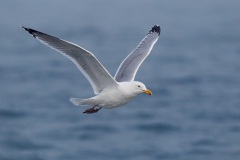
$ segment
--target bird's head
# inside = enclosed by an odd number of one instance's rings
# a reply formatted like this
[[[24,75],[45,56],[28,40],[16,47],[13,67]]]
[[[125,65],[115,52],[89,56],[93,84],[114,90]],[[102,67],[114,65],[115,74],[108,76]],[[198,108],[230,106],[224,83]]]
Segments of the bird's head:
[[[135,88],[136,92],[140,93],[138,94],[142,93],[145,93],[149,95],[152,95],[152,92],[148,89],[146,87],[143,83],[136,81],[133,82],[133,87]]]

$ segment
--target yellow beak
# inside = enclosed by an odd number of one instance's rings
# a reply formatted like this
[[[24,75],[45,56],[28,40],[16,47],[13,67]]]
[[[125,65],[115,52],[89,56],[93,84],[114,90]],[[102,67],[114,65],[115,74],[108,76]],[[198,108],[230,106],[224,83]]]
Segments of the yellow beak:
[[[149,95],[152,95],[152,92],[150,90],[146,89],[147,90],[143,90],[143,92]]]

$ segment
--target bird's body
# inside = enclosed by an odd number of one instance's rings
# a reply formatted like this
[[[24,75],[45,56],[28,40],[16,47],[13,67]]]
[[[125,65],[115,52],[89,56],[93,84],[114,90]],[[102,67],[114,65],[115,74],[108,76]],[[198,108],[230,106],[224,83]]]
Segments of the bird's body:
[[[89,81],[93,88],[94,92],[96,96],[87,99],[75,98],[70,98],[70,101],[74,104],[78,106],[85,105],[89,105],[94,107],[88,109],[83,113],[94,113],[103,108],[109,109],[121,106],[127,103],[139,94],[145,93],[152,96],[152,92],[146,88],[144,84],[140,82],[134,80],[137,71],[139,67],[144,60],[148,55],[152,49],[158,38],[160,34],[160,27],[156,25],[149,31],[147,36],[143,39],[134,51],[129,54],[121,64],[118,69],[115,76],[113,78],[92,53],[77,45],[41,32],[34,30],[30,28],[22,27],[27,31],[43,43],[58,51],[71,60],[79,69],[83,74]]]
[[[75,98],[71,98],[70,101],[74,104],[78,106],[82,105],[86,105],[97,106],[109,109],[112,108],[118,107],[123,105],[130,101],[136,96],[141,93],[142,93],[142,91],[134,90],[135,85],[132,84],[142,84],[142,83],[134,81],[132,82],[119,82],[117,87],[115,88],[107,88],[97,95],[88,99]],[[148,94],[151,94],[150,90]],[[135,91],[137,92],[132,92]]]

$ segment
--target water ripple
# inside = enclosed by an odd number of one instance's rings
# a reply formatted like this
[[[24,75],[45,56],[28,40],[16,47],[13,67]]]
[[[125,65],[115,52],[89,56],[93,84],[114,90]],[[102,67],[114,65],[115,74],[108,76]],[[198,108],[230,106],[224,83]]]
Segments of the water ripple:
[[[170,124],[166,123],[152,123],[148,124],[141,124],[136,126],[136,127],[138,130],[147,132],[162,133],[171,132],[180,130],[180,127]]]
[[[21,118],[26,116],[27,114],[24,112],[18,110],[18,111],[11,110],[5,109],[0,109],[0,120],[1,118],[6,119],[7,118],[8,119],[17,118]]]

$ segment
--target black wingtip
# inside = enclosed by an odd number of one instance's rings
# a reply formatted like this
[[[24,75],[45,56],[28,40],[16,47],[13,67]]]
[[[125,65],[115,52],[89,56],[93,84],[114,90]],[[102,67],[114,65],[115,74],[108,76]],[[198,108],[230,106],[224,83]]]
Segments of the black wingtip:
[[[36,38],[36,33],[39,31],[33,30],[33,29],[22,26],[21,27],[27,31],[35,38]]]
[[[152,28],[149,32],[149,34],[155,32],[159,34],[157,35],[160,35],[161,29],[159,25],[156,25],[153,27]]]

